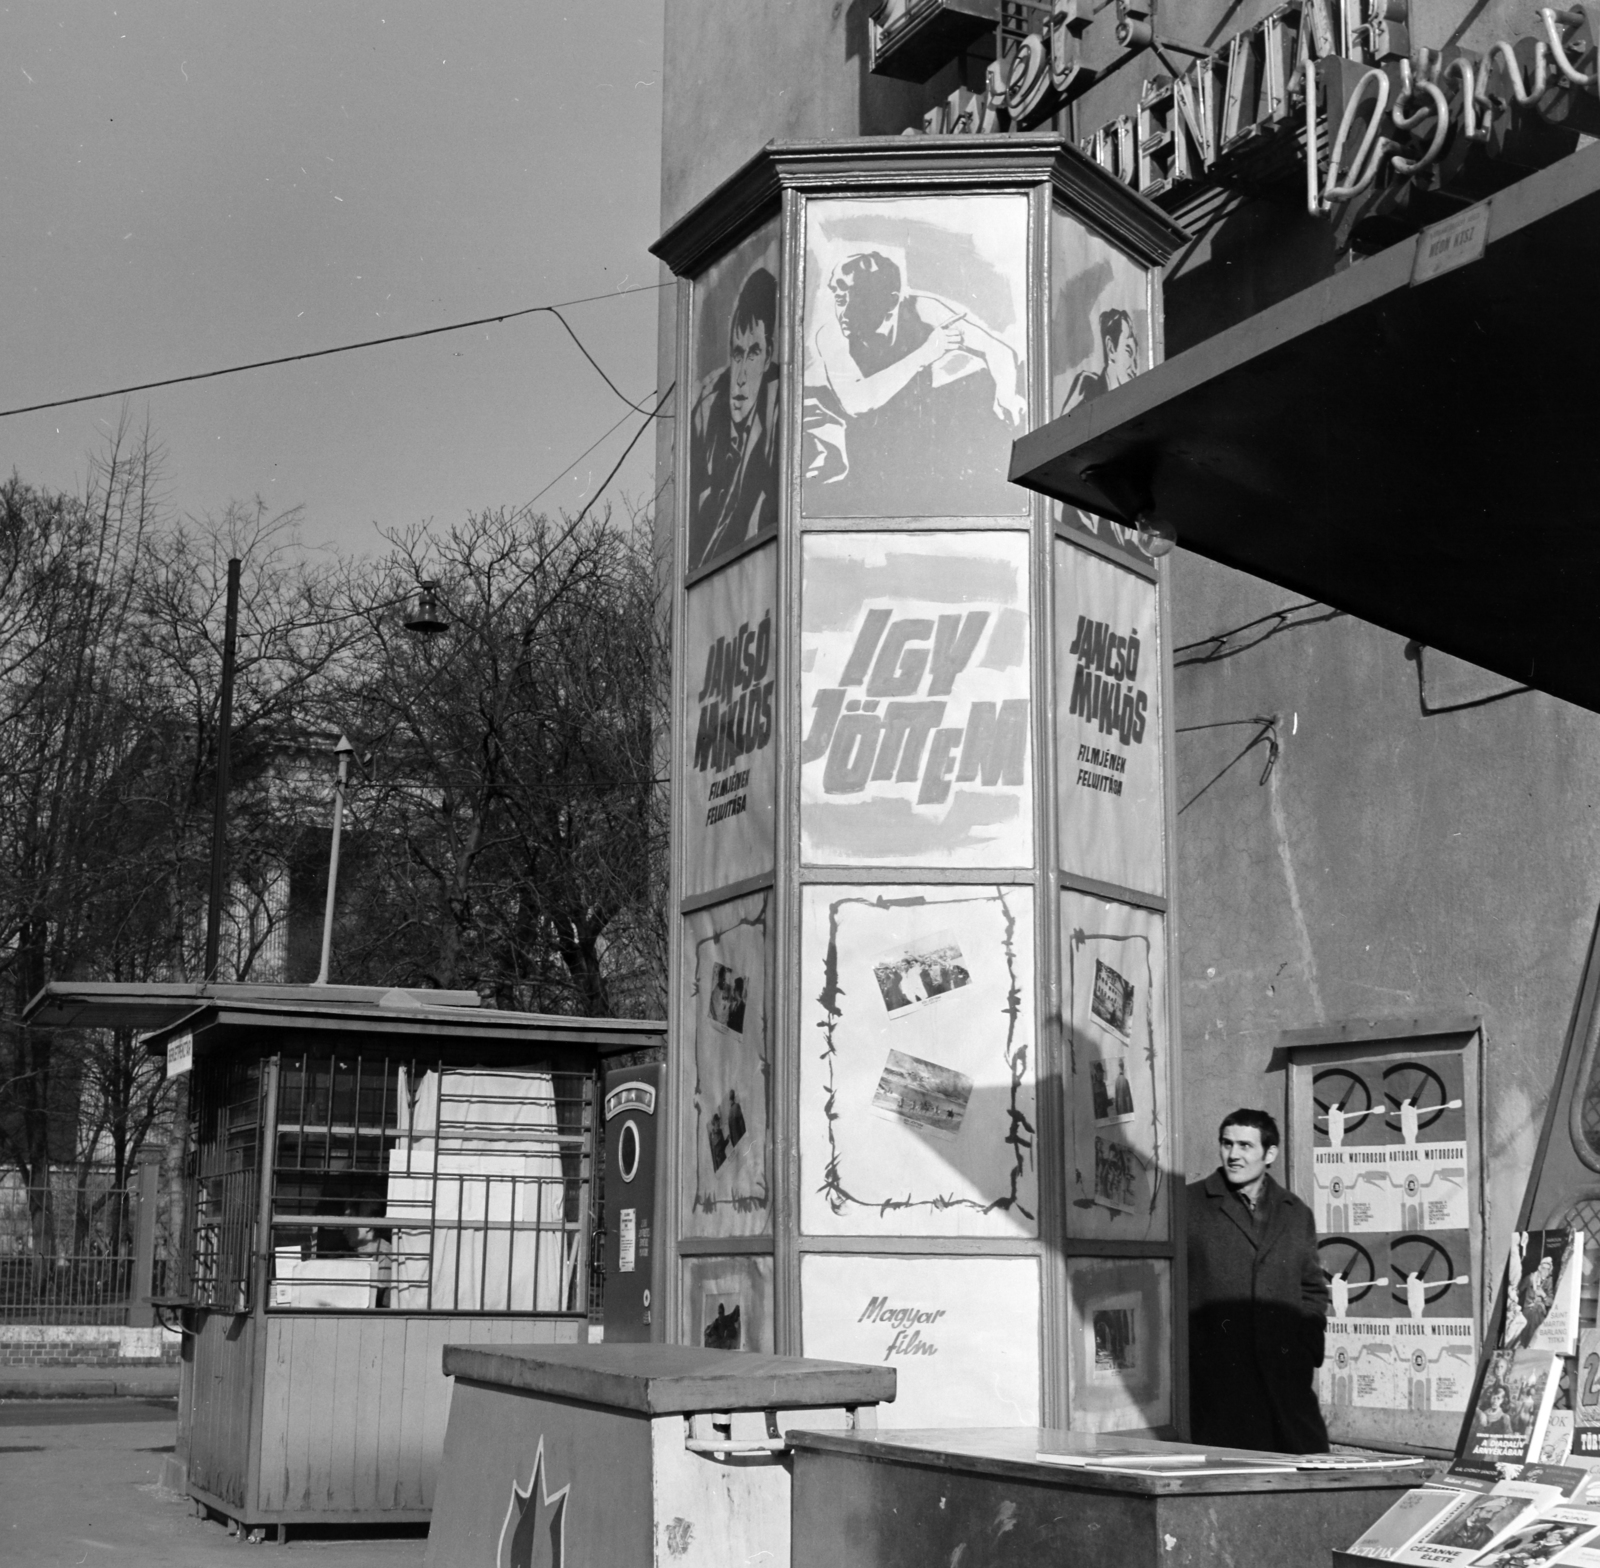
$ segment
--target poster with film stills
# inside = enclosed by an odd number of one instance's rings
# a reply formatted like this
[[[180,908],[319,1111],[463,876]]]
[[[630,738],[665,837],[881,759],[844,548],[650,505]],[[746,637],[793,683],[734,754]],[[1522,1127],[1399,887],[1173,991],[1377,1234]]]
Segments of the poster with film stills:
[[[689,590],[686,610],[684,712],[679,727],[684,896],[694,896],[770,871],[774,865],[777,690],[775,546],[750,553]]]
[[[1143,266],[1059,208],[1052,215],[1050,318],[1050,420],[1065,415],[1121,386],[1149,368],[1153,361],[1150,279]],[[1091,535],[1118,553],[1148,565],[1150,557],[1139,547],[1135,531],[1058,502],[1052,505],[1054,518],[1069,529]]]
[[[1024,516],[1032,505],[1028,493],[1007,481],[1011,443],[1028,428],[1026,342],[1027,198],[1006,194],[904,197],[880,200],[818,199],[807,202],[805,294],[803,309],[802,510],[810,517]]]
[[[1039,1265],[1034,1257],[911,1257],[806,1253],[800,1259],[802,1354],[807,1357],[894,1368],[897,1381],[896,1398],[878,1408],[877,1424],[884,1428],[1035,1426],[1039,1423]]]
[[[692,1181],[686,1184],[687,1211],[682,1234],[696,1236],[743,1236],[767,1233],[771,1230],[770,1075],[767,975],[771,892],[763,891],[684,917],[683,956],[689,972],[682,1005],[687,1013],[682,1038],[691,1048],[682,1055],[684,1135],[693,1151]]]
[[[772,1258],[763,1256],[690,1258],[682,1261],[684,1344],[706,1349],[773,1353],[772,1298]]]
[[[1032,857],[1032,721],[1027,536],[1021,532],[810,534],[802,542],[800,822],[802,859],[809,864],[895,866],[1025,866]]]
[[[1162,766],[1161,667],[1157,620],[1157,590],[1154,584],[1059,538],[1056,542],[1056,727],[1059,848],[1061,868],[1079,875],[1157,895],[1165,890],[1165,808]]]
[[[1072,1429],[1084,1431],[1112,1431],[1165,1426],[1173,1421],[1171,1350],[1171,1265],[1162,1259],[1069,1259],[1068,1263],[1069,1341]]]
[[[1023,887],[812,886],[804,889],[802,911],[802,1037],[814,1045],[802,1054],[800,1091],[801,1227],[808,1236],[1030,1236],[1037,1233],[1031,890]]]
[[[775,220],[745,240],[698,278],[694,290],[694,382],[689,402],[686,570],[692,573],[715,564],[751,541],[776,533],[781,489],[781,374],[777,346],[780,320],[779,225]]]
[[[1062,896],[1064,1014],[1068,1033],[1072,1143],[1069,1229],[1074,1236],[1132,1240],[1166,1240],[1169,1230],[1170,1134],[1164,921],[1158,913],[1067,891]]]

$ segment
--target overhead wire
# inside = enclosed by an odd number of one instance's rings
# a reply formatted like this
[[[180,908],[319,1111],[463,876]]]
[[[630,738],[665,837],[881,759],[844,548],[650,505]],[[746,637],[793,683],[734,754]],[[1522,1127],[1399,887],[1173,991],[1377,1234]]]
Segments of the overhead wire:
[[[546,313],[554,314],[610,389],[636,412],[647,411],[626,397],[594,359],[559,312],[563,308],[667,288],[669,283],[657,283],[512,311],[340,345],[128,385],[0,410],[0,419],[146,391],[321,358],[493,324],[498,324],[535,314]]]

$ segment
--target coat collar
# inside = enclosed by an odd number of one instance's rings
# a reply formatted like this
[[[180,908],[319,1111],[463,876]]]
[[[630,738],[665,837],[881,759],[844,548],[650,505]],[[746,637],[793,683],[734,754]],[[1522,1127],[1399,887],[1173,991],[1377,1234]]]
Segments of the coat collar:
[[[1248,1218],[1244,1205],[1237,1200],[1219,1167],[1205,1179],[1204,1188],[1207,1198],[1218,1203],[1223,1212],[1255,1247],[1266,1248],[1282,1224],[1289,1207],[1288,1194],[1268,1172],[1264,1179],[1260,1200],[1267,1216],[1262,1230],[1258,1233]]]

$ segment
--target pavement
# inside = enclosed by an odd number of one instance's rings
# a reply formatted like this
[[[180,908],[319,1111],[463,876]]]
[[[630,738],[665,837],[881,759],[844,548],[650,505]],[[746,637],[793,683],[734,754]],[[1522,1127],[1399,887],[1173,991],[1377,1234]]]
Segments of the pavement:
[[[125,1397],[177,1399],[179,1382],[179,1366],[34,1366],[0,1367],[0,1400],[85,1398],[108,1399]]]
[[[177,1436],[175,1401],[151,1396],[107,1398],[80,1394],[71,1398],[34,1398],[0,1401],[0,1568],[226,1568],[245,1560],[268,1564],[284,1558],[319,1568],[422,1568],[427,1542],[412,1526],[381,1533],[364,1530],[292,1530],[287,1545],[255,1545],[228,1534],[226,1526],[197,1516],[190,1498],[161,1488],[158,1477]]]

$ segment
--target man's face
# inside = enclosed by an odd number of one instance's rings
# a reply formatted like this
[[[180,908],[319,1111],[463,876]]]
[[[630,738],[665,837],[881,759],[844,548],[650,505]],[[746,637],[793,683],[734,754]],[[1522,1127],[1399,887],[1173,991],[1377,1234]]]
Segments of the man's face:
[[[761,383],[770,362],[771,350],[764,321],[757,321],[733,332],[730,347],[730,411],[734,425],[741,426],[747,423],[753,411]]]
[[[1138,343],[1131,326],[1124,325],[1120,335],[1115,344],[1107,342],[1107,357],[1106,380],[1108,388],[1120,386],[1135,377],[1138,372]]]
[[[1230,1125],[1223,1128],[1220,1140],[1220,1154],[1226,1180],[1233,1186],[1247,1186],[1259,1179],[1277,1157],[1279,1147],[1263,1148],[1260,1131],[1254,1127]]]

